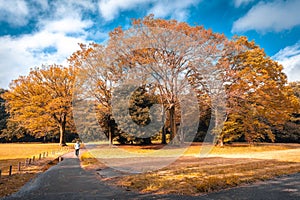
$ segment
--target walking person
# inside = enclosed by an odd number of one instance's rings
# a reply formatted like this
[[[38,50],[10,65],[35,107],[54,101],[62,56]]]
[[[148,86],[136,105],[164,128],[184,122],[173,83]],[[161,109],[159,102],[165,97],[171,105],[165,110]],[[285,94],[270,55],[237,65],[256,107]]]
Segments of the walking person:
[[[80,143],[81,142],[77,141],[74,146],[75,150],[75,154],[78,158],[80,147]]]

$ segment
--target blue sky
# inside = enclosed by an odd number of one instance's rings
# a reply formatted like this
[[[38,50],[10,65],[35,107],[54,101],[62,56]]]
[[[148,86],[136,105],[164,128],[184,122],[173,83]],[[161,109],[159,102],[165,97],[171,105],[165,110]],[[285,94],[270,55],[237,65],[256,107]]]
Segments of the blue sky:
[[[128,28],[132,18],[141,18],[152,13],[156,17],[167,19],[174,19],[187,22],[191,25],[202,25],[206,28],[210,28],[215,32],[223,33],[230,38],[234,35],[245,35],[266,50],[266,54],[283,65],[289,81],[300,81],[300,17],[299,13],[300,7],[300,0],[272,0],[268,1],[254,0],[89,0],[0,0],[0,87],[8,88],[9,83],[20,75],[26,75],[31,68],[45,64],[67,64],[66,60],[72,53],[78,49],[78,43],[101,42],[107,39],[109,31],[118,26]]]

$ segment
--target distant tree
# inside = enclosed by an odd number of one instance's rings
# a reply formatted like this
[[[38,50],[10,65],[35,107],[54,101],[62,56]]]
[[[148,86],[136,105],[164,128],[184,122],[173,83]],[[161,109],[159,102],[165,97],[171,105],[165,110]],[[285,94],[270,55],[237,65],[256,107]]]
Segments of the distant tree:
[[[300,109],[298,106],[298,109],[294,109],[294,110],[289,120],[284,124],[283,129],[278,129],[277,127],[273,127],[274,130],[276,134],[276,141],[281,142],[295,142],[299,143],[300,141]],[[300,102],[300,82],[292,82],[288,84],[291,88],[298,101]]]
[[[16,122],[9,120],[7,122],[6,128],[2,130],[1,139],[2,137],[3,141],[9,142],[11,141],[18,140],[27,136],[28,135],[30,135],[28,131],[23,127]]]
[[[158,103],[156,96],[152,95],[146,90],[146,86],[140,86],[133,92],[129,100],[129,105],[128,112],[130,113],[124,112],[119,112],[117,116],[119,124],[118,125],[122,130],[124,132],[130,135],[131,140],[139,141],[143,144],[151,144],[151,137],[153,137],[159,133],[158,131],[153,133],[147,126],[151,123],[155,126],[158,126],[153,130],[159,130],[160,126],[160,123],[156,121],[156,118],[151,118],[150,114],[151,112],[151,108],[153,105]],[[126,103],[121,101],[120,101],[120,105]],[[122,91],[119,91],[117,93],[121,95]],[[134,123],[128,123],[128,121],[132,121]],[[115,104],[117,108],[119,104]],[[140,128],[144,126],[146,128]],[[123,109],[118,109],[121,110]]]
[[[32,134],[39,137],[44,136],[48,133],[58,129],[60,134],[59,145],[66,145],[65,139],[66,127],[72,128],[73,125],[72,120],[72,100],[73,86],[76,72],[73,68],[54,65],[50,66],[43,66],[40,68],[31,69],[30,73],[26,76],[22,76],[11,82],[9,91],[4,94],[3,97],[6,101],[6,105],[7,109],[10,114],[10,120],[17,123],[26,129]]]
[[[7,121],[9,117],[9,114],[6,112],[5,107],[5,101],[2,97],[2,95],[8,90],[0,89],[0,138],[1,136],[2,130],[6,128],[7,124]]]

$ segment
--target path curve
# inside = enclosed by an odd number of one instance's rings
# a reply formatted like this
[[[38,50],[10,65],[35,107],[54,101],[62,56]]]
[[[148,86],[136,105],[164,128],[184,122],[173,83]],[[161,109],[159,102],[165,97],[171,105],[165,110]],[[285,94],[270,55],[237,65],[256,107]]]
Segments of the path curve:
[[[117,199],[167,199],[186,199],[177,195],[171,195],[161,196],[149,194],[138,194],[118,187],[110,186],[99,180],[96,174],[92,172],[84,170],[80,167],[80,160],[71,152],[63,156],[63,161],[52,167],[29,182],[24,185],[19,191],[9,196],[2,198],[2,200],[78,200],[89,200],[110,199],[108,200]],[[187,199],[199,199],[194,197],[188,198]]]
[[[234,188],[202,196],[195,197],[191,196],[165,195],[139,194],[117,187],[107,185],[97,177],[95,173],[83,170],[77,157],[71,152],[63,156],[63,161],[52,167],[26,184],[17,192],[7,197],[2,198],[2,200],[44,200],[79,200],[126,199],[158,199],[169,200],[173,199],[188,200],[194,199],[203,200],[233,199],[237,200],[260,199],[268,200],[281,199],[285,199],[289,200],[300,199],[300,173],[246,186]]]

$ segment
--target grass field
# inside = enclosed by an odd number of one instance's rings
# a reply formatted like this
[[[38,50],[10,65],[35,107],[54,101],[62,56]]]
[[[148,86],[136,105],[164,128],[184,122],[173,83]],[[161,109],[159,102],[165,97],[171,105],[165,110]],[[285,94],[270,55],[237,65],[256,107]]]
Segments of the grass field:
[[[29,143],[13,143],[11,144],[0,144],[0,168],[2,172],[0,180],[0,197],[10,194],[16,191],[28,181],[32,178],[37,174],[45,170],[49,167],[49,163],[55,164],[54,161],[57,157],[69,151],[69,147],[62,147],[57,144],[51,144]],[[35,157],[35,162],[30,165],[24,165],[27,158],[31,158]],[[10,164],[13,166],[12,171],[12,176],[8,176],[9,168]],[[21,164],[21,171],[18,170],[19,161]],[[41,154],[42,158],[43,159],[39,160],[39,155]],[[45,158],[43,156],[45,152]],[[47,153],[49,155],[46,157]]]
[[[10,144],[0,144],[0,168],[2,171],[2,175],[6,175],[8,172],[9,165],[13,165],[15,169],[20,161],[23,165],[25,162],[26,158],[33,158],[34,155],[36,160],[37,159],[39,158],[39,154],[42,154],[48,152],[48,157],[53,157],[57,156],[58,153],[66,151],[68,149],[60,147],[58,144],[50,144],[30,143],[14,143]]]
[[[108,179],[110,183],[118,185],[133,190],[140,192],[148,192],[160,194],[172,193],[190,195],[196,195],[227,188],[239,185],[267,179],[286,174],[290,174],[300,172],[300,144],[260,144],[253,146],[242,144],[235,144],[228,146],[212,148],[211,152],[205,157],[200,156],[201,148],[199,143],[194,143],[185,151],[177,161],[166,167],[156,171],[140,174]],[[87,167],[91,165],[94,169],[106,167],[91,155],[96,155],[104,157],[109,157],[114,155],[114,153],[108,153],[108,149],[96,149],[82,155],[83,165]],[[155,151],[159,151],[160,147],[156,145],[152,146],[128,146],[118,146],[124,151],[139,154],[155,155]],[[166,149],[163,155],[169,156],[179,151],[178,148]],[[124,160],[127,159],[133,160],[125,155]],[[160,152],[158,155],[162,156]]]

